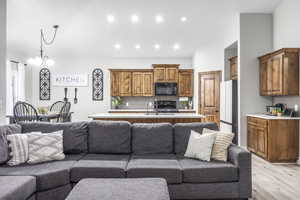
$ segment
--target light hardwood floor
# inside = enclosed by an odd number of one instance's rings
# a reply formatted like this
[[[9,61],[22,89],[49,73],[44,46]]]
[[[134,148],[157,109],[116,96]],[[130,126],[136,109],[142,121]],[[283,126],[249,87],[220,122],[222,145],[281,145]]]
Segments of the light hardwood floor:
[[[252,154],[252,166],[253,196],[252,200],[300,200],[300,166],[295,164],[273,164],[262,159]]]

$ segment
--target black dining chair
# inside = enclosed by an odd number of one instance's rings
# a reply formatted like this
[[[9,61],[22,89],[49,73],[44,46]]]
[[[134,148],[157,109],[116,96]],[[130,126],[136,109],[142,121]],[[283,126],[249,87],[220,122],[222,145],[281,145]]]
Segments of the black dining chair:
[[[37,111],[31,104],[24,102],[20,101],[16,103],[14,107],[14,119],[16,123],[23,121],[24,122],[34,122],[39,121],[39,119]]]
[[[50,112],[59,113],[60,113],[60,112],[62,109],[65,103],[64,101],[58,101],[54,103],[53,103],[50,108]]]
[[[70,117],[70,115],[71,103],[69,102],[65,102],[63,106],[60,111],[59,116],[57,119],[57,122],[68,122]]]

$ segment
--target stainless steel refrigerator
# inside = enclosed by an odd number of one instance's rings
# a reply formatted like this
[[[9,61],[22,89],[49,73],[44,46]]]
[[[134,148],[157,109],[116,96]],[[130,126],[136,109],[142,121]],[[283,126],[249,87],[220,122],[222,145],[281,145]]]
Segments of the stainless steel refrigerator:
[[[237,144],[238,142],[238,89],[237,80],[228,80],[230,81],[225,81],[221,82],[220,91],[220,130],[234,133],[235,135],[233,142],[233,143]]]

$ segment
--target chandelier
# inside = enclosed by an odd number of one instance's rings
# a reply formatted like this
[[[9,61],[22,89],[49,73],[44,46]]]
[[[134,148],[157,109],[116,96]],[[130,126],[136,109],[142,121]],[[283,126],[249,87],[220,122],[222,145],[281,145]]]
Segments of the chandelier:
[[[27,60],[28,64],[36,66],[46,67],[50,67],[54,65],[55,64],[54,60],[50,59],[47,55],[44,54],[44,46],[48,46],[54,43],[55,37],[56,39],[56,34],[59,27],[58,25],[54,25],[53,27],[54,29],[54,33],[51,39],[52,40],[47,41],[45,37],[43,29],[40,30],[40,55],[33,58],[30,58]]]

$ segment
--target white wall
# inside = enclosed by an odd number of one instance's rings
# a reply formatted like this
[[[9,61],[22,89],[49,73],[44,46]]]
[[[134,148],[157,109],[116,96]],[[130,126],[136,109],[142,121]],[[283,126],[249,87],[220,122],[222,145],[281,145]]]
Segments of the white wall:
[[[56,59],[56,65],[50,68],[50,70],[52,75],[57,74],[76,74],[87,73],[89,76],[89,87],[78,87],[78,98],[79,100],[77,105],[72,104],[72,111],[74,111],[73,120],[87,120],[89,114],[103,112],[107,112],[110,107],[110,78],[108,69],[113,68],[124,68],[128,69],[147,68],[151,68],[151,64],[157,64],[161,63],[168,64],[181,64],[181,68],[192,68],[192,58],[172,59],[174,58],[166,59],[157,58],[149,59],[136,58],[124,59],[94,59],[76,58],[68,59],[62,58],[64,59]],[[54,102],[63,99],[64,95],[64,87],[57,87],[51,86],[51,101],[39,101],[39,68],[32,67],[32,102],[35,106],[50,105]],[[92,101],[92,89],[91,85],[92,79],[91,74],[94,68],[99,67],[104,71],[104,101]],[[73,102],[74,94],[74,88],[69,88],[69,93],[68,97],[71,102]]]
[[[198,109],[198,100],[199,96],[198,85],[198,73],[200,72],[213,71],[217,71],[222,70],[222,81],[224,78],[224,49],[229,46],[233,43],[238,40],[238,15],[232,15],[231,21],[228,21],[227,25],[224,27],[223,36],[222,38],[218,38],[215,40],[209,42],[205,45],[200,46],[194,54],[193,59],[193,65],[195,73],[194,74],[194,108]]]
[[[287,47],[291,47],[300,48],[300,25],[299,21],[300,17],[300,1],[298,0],[283,0],[274,11],[274,49],[277,49]]]
[[[5,110],[6,104],[6,0],[0,0],[0,124],[4,123],[6,122],[5,118],[6,108]]]
[[[274,50],[282,48],[300,48],[300,22],[299,24],[300,14],[299,10],[300,8],[300,1],[294,0],[284,0],[276,9],[274,13]],[[290,107],[292,107],[296,104],[300,105],[300,99],[299,95],[294,97],[277,97],[273,99],[276,104],[280,102],[285,103]]]
[[[252,113],[260,113],[265,110],[265,106],[271,104],[271,98],[261,97],[259,94],[259,63],[257,57],[269,52],[273,50],[273,45],[272,34],[273,36],[272,14],[240,14],[240,30],[239,43],[238,47],[239,49],[239,67],[238,71],[239,75],[238,83],[239,87],[239,131],[240,135],[239,139],[239,143],[242,147],[247,145],[247,128],[246,115]]]

